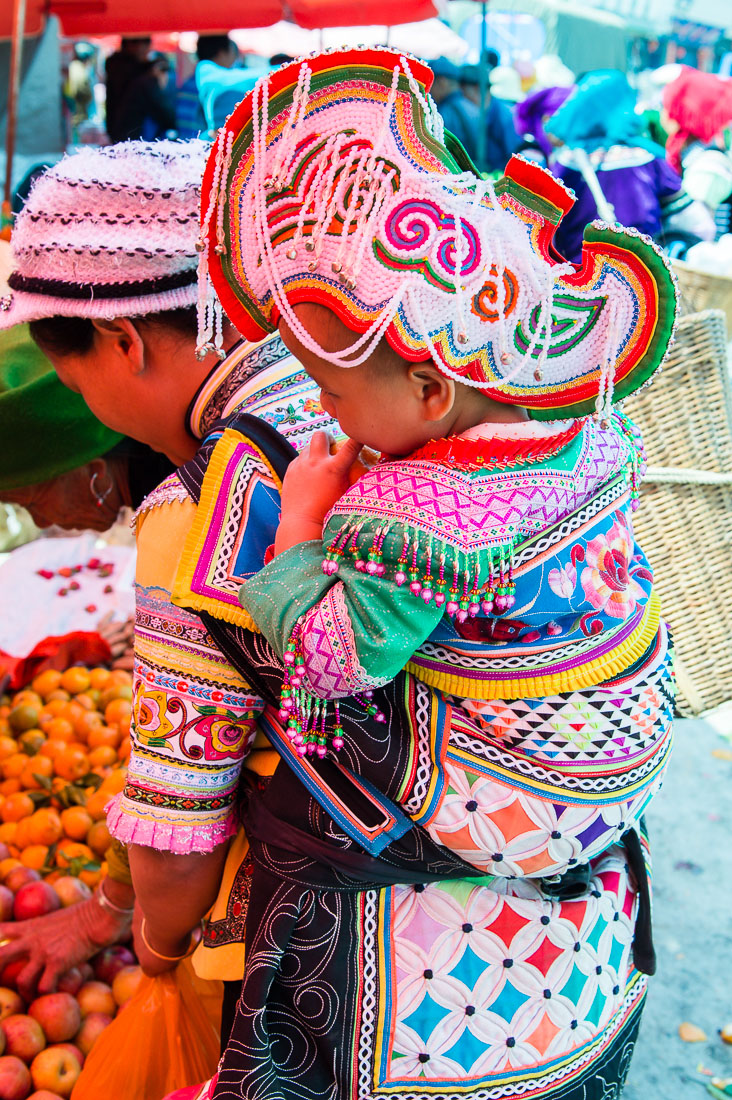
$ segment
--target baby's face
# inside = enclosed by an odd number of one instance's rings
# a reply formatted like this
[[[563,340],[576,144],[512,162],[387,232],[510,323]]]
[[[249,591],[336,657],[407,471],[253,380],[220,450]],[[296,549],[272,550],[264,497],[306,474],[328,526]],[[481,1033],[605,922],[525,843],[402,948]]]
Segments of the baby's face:
[[[337,420],[346,435],[379,452],[393,456],[408,454],[432,438],[434,426],[425,423],[414,385],[410,382],[408,365],[382,340],[366,363],[351,367],[335,366],[304,347],[285,319],[280,322],[279,331],[284,343],[299,360],[321,390],[320,398],[323,409]],[[358,337],[328,310],[320,306],[296,306],[298,318],[325,351],[341,351],[354,344]]]

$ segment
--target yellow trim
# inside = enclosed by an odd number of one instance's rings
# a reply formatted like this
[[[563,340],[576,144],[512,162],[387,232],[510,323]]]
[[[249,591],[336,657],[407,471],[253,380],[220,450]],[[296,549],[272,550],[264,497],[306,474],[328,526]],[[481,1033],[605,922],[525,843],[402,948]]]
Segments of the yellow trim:
[[[192,590],[193,578],[213,521],[214,513],[219,500],[221,484],[226,468],[236,449],[242,443],[247,443],[255,451],[269,471],[277,488],[281,490],[281,482],[260,449],[241,433],[227,428],[213,450],[204,476],[199,503],[181,554],[174,582],[171,600],[174,604],[197,611],[205,611],[218,619],[259,633],[257,625],[247,611],[242,606],[234,607],[213,596],[205,596]]]
[[[425,668],[413,660],[407,663],[406,670],[428,685],[450,694],[465,698],[489,700],[498,699],[509,700],[546,697],[596,686],[624,671],[647,650],[659,628],[660,618],[660,599],[655,593],[650,597],[640,624],[628,638],[609,653],[573,669],[546,675],[526,676],[520,679],[500,680],[473,679],[468,675],[448,674]]]

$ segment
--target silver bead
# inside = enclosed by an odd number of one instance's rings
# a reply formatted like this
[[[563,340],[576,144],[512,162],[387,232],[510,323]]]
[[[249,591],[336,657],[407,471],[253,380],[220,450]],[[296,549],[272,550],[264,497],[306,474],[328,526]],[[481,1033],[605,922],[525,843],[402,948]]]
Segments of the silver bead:
[[[538,382],[542,381],[543,375],[541,369],[537,368],[534,372],[534,379]]]
[[[294,261],[297,257],[297,250],[293,247],[286,252],[286,256],[288,260]]]
[[[351,276],[346,279],[345,282],[346,288],[350,290],[354,290],[357,284],[356,279]]]
[[[309,272],[313,272],[317,270],[318,266],[318,260],[310,260],[307,265],[307,269]]]
[[[311,252],[315,251],[315,242],[310,239],[305,242],[305,247],[306,251]]]
[[[342,262],[334,261],[331,266],[334,273],[339,274],[342,270]]]
[[[204,253],[206,245],[204,240],[199,238],[195,244],[195,250],[199,253]]]
[[[264,182],[264,188],[268,190],[272,189],[274,185],[274,181],[271,177],[267,177]]]
[[[513,357],[512,353],[505,351],[501,353],[500,358],[501,363],[506,364],[510,363],[512,361]]]
[[[458,343],[464,345],[468,343],[468,336],[466,332],[460,331],[457,335],[457,339]]]
[[[219,256],[227,254],[227,247],[223,244],[220,243],[215,246],[214,251]]]

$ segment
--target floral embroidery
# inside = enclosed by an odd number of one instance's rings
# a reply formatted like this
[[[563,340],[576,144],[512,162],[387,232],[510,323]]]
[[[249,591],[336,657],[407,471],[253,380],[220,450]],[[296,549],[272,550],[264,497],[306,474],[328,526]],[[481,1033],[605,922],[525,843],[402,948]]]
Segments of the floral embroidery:
[[[637,601],[645,596],[643,590],[634,578],[631,563],[635,548],[632,536],[627,527],[619,517],[607,533],[601,533],[588,542],[586,550],[586,564],[581,575],[581,582],[586,598],[596,610],[618,619],[627,619],[634,611]]]
[[[559,596],[570,600],[574,593],[576,584],[576,569],[572,563],[568,562],[567,564],[550,570],[548,576],[548,580],[549,586],[554,593]]]
[[[148,748],[163,747],[166,740],[176,735],[176,724],[168,715],[184,713],[184,705],[178,697],[159,690],[145,690],[144,682],[139,682],[136,695],[134,716],[136,739],[140,744]]]

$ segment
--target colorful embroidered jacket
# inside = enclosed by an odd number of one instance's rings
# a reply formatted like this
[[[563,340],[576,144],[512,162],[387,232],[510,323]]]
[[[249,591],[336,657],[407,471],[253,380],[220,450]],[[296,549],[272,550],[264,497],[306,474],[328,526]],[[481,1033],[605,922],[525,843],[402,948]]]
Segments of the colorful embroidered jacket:
[[[319,543],[300,544],[281,555],[241,589],[241,602],[280,653],[294,633],[300,638],[307,689],[322,699],[343,697],[388,682],[405,666],[424,682],[464,698],[482,699],[538,697],[596,685],[628,667],[647,650],[658,632],[659,610],[647,561],[633,539],[631,519],[640,456],[632,426],[617,413],[606,430],[591,419],[554,425],[482,425],[454,441],[440,441],[403,460],[381,463],[358,481],[330,512],[324,530],[325,561]]]
[[[390,681],[404,667],[414,678],[403,703],[417,730],[428,699],[434,715],[427,743],[418,749],[400,801],[414,821],[481,871],[502,876],[540,876],[561,872],[606,850],[640,814],[659,785],[671,745],[672,685],[668,641],[646,559],[633,540],[631,516],[642,459],[634,427],[618,414],[607,429],[590,419],[570,424],[470,433],[438,463],[431,453],[379,465],[351,488],[327,518],[323,545],[308,541],[278,556],[243,586],[239,599],[281,655],[295,636],[304,675],[304,724],[322,734],[322,709],[308,711],[307,694],[341,700]],[[312,789],[318,789],[318,771],[291,730],[276,743]],[[364,758],[359,772],[364,781],[376,783],[379,769]]]

